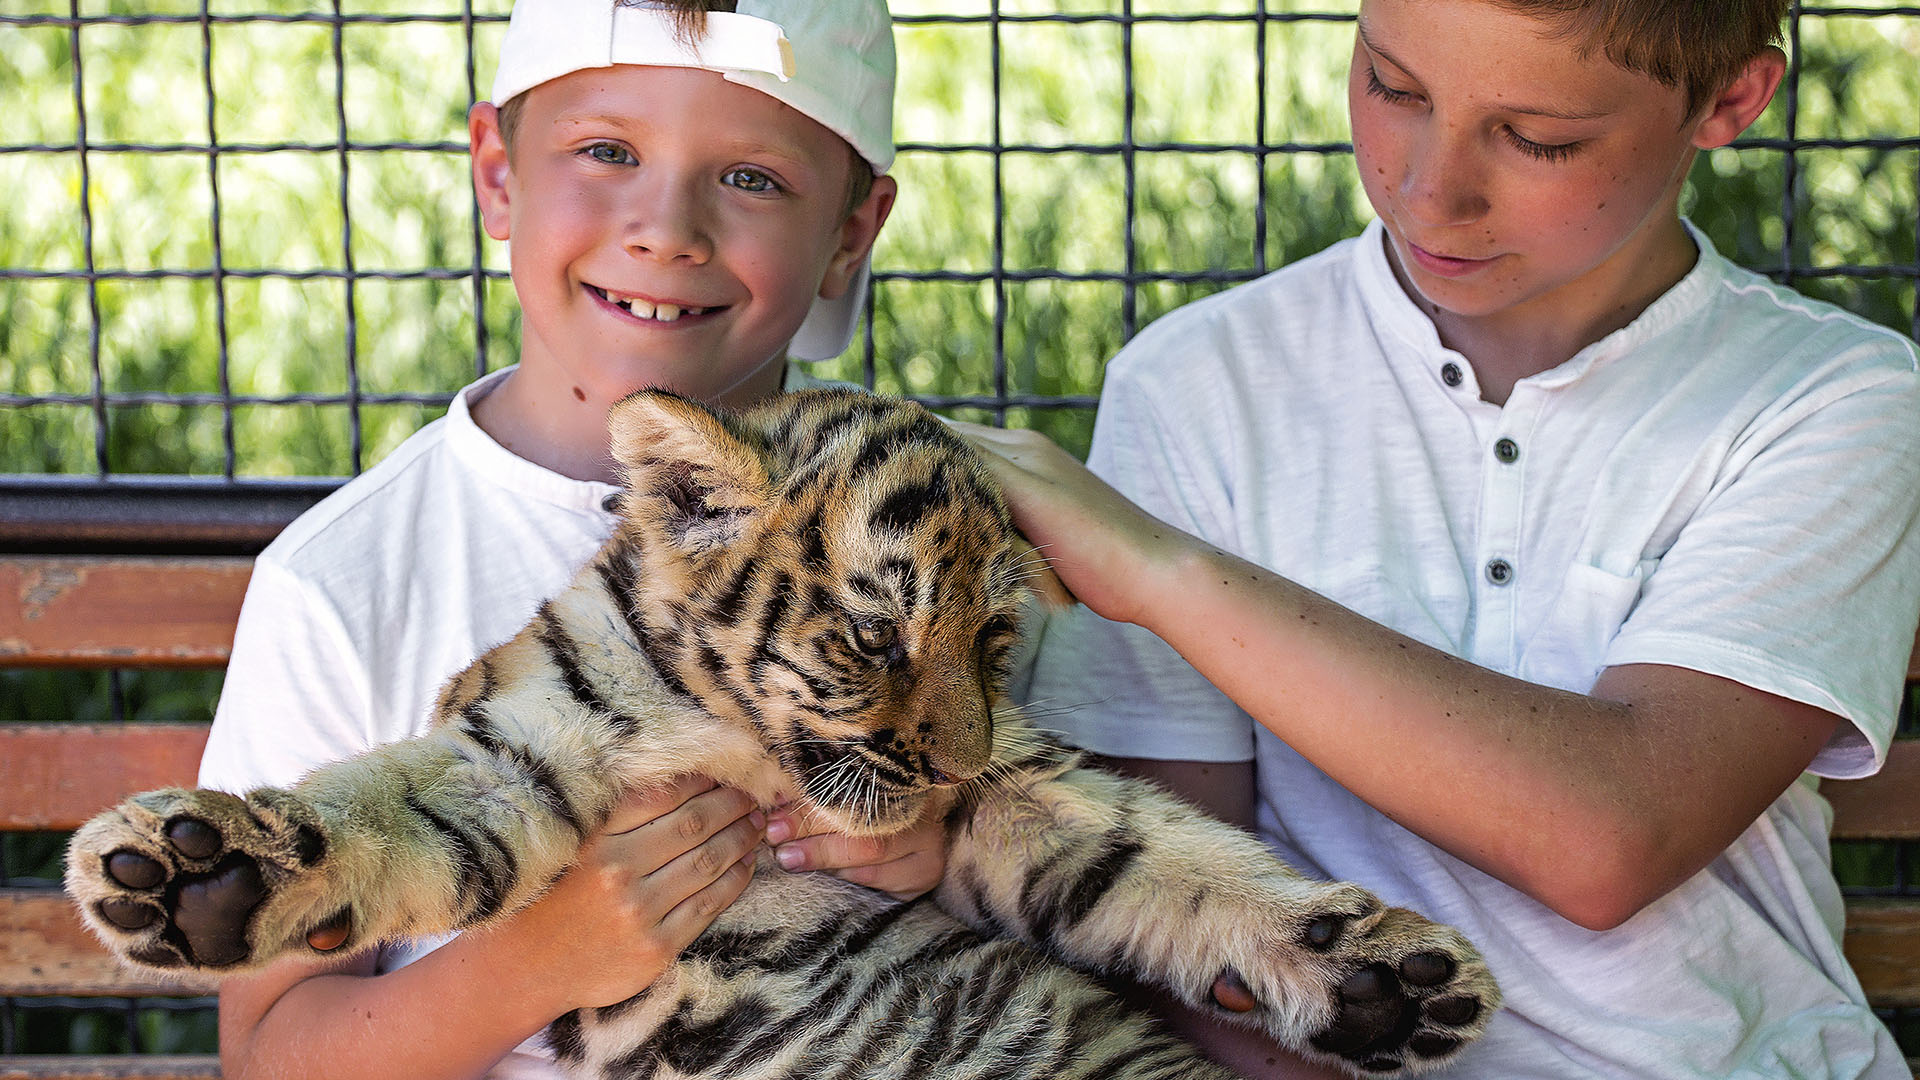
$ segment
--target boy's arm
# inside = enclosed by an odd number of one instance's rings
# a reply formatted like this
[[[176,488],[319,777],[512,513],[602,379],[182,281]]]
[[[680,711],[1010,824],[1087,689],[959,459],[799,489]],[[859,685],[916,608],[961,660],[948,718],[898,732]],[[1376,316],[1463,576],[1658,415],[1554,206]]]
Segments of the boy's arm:
[[[281,1077],[419,1080],[479,1077],[524,1040],[573,1008],[613,1004],[643,990],[747,885],[763,822],[745,795],[695,778],[648,797],[631,799],[616,811],[603,836],[583,849],[580,862],[539,900],[496,925],[467,933],[400,969],[376,976],[372,951],[334,962],[293,959],[223,984],[220,1002],[220,1037],[223,1074],[235,1080]]]
[[[1834,714],[1699,672],[1660,665],[1634,665],[1606,671],[1588,696],[1537,686],[1472,665],[1369,621],[1294,583],[1163,524],[1109,488],[1057,447],[1034,435],[970,427],[965,430],[992,455],[1019,522],[1079,598],[1106,618],[1137,623],[1163,638],[1240,707],[1359,797],[1419,835],[1591,929],[1615,926],[1717,857],[1808,765],[1841,721]]]

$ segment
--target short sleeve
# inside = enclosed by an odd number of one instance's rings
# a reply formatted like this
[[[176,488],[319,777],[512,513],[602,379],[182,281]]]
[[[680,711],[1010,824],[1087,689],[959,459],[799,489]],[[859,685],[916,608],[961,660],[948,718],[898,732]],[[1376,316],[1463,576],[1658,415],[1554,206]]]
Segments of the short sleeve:
[[[1107,621],[1081,607],[1048,618],[1033,667],[1028,706],[1038,726],[1058,730],[1069,742],[1104,754],[1165,760],[1245,761],[1253,758],[1253,721],[1158,637],[1136,626]],[[1180,320],[1172,315],[1140,337],[1114,360],[1103,395],[1088,465],[1104,479],[1159,519],[1224,547],[1233,547],[1231,507],[1225,475],[1185,438],[1192,428],[1165,420],[1155,401],[1177,414],[1186,403],[1155,394],[1135,373],[1150,376],[1167,325]]]
[[[234,646],[201,768],[202,786],[240,793],[258,786],[287,786],[316,767],[349,757],[370,747],[365,671],[336,615],[315,593],[278,562],[264,555],[256,562],[237,624]]]
[[[1646,577],[1639,601],[1606,651],[1605,664],[1664,663],[1694,668],[1836,713],[1849,721],[1815,759],[1812,771],[1835,779],[1868,775],[1884,760],[1920,608],[1920,381],[1912,370],[1890,373],[1880,370],[1830,382],[1753,426],[1733,452],[1707,499]]]

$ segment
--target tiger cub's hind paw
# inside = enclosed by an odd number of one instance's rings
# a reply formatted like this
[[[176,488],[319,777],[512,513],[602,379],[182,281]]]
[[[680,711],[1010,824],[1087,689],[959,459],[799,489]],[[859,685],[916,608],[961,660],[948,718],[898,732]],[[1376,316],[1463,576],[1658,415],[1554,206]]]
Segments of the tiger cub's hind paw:
[[[1215,978],[1208,992],[1217,1008],[1263,1025],[1282,1041],[1320,1053],[1364,1074],[1408,1074],[1443,1065],[1482,1033],[1501,1000],[1497,985],[1482,959],[1460,932],[1402,908],[1388,908],[1364,889],[1332,885],[1318,910],[1268,930],[1267,959],[1290,969],[1284,975],[1249,959],[1253,972],[1230,965]]]
[[[89,926],[119,957],[150,968],[220,970],[264,963],[292,937],[284,904],[272,902],[294,878],[318,864],[325,854],[325,836],[314,813],[293,795],[273,789],[258,790],[246,799],[210,790],[165,789],[136,796],[89,821],[70,841],[65,882]]]

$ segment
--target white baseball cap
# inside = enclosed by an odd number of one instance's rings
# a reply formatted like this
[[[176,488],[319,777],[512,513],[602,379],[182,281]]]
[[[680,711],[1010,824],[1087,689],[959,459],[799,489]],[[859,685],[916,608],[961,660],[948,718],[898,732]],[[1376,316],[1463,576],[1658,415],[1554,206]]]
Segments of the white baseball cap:
[[[704,33],[694,43],[682,39],[670,10],[643,0],[516,0],[502,43],[490,100],[498,106],[534,86],[579,70],[625,64],[702,68],[771,96],[840,135],[881,175],[893,163],[892,115],[896,64],[890,16],[883,0],[738,0],[735,11],[708,11]],[[788,349],[794,359],[819,360],[839,356],[851,341],[868,289],[870,267],[865,261],[845,293],[836,300],[816,299]]]

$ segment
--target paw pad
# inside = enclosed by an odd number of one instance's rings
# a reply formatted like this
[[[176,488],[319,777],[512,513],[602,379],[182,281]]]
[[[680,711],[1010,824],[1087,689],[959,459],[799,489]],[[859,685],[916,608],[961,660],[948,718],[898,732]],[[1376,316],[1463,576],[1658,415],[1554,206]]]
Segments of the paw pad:
[[[1308,947],[1318,951],[1325,951],[1333,946],[1339,938],[1347,920],[1343,914],[1323,914],[1309,921],[1301,938]]]
[[[165,832],[167,837],[177,851],[189,859],[202,860],[211,858],[221,850],[222,840],[218,832],[205,822],[190,818],[176,818],[166,826]]]
[[[1211,992],[1214,1001],[1222,1008],[1235,1013],[1248,1013],[1257,1008],[1258,1002],[1242,976],[1235,970],[1227,968],[1214,981]]]
[[[1398,968],[1400,978],[1415,986],[1430,987],[1443,983],[1452,978],[1457,969],[1453,959],[1435,950],[1410,954],[1402,960]]]
[[[157,861],[133,851],[116,851],[108,857],[105,864],[106,872],[111,879],[125,888],[142,890],[154,888],[164,880],[165,868]]]

